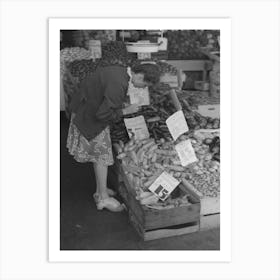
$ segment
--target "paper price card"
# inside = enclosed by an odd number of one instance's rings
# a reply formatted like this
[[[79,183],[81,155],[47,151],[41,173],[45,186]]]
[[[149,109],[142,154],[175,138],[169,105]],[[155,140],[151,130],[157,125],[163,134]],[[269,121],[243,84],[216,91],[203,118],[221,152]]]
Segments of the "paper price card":
[[[128,90],[128,94],[130,98],[130,104],[136,104],[140,106],[150,105],[150,100],[148,87],[142,88],[136,88],[132,85],[130,85]]]
[[[175,140],[181,135],[189,130],[185,117],[181,109],[168,118],[166,121],[167,126],[174,140]]]
[[[179,143],[180,144],[175,145],[175,148],[177,152],[181,162],[182,166],[186,166],[192,163],[197,161],[196,155],[190,140],[185,140]]]
[[[159,197],[159,199],[163,201],[166,200],[173,190],[178,186],[180,182],[166,172],[164,171],[154,182],[149,188],[149,190]]]
[[[130,138],[133,136],[137,139],[141,140],[144,139],[149,138],[149,134],[147,126],[145,120],[143,116],[137,116],[139,117],[131,118],[124,118],[124,122],[129,136]]]

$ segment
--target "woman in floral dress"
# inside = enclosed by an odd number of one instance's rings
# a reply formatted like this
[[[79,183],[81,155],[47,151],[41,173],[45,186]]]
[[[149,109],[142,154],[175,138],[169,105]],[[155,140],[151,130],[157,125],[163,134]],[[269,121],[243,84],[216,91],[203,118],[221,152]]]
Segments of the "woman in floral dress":
[[[121,65],[101,66],[97,68],[95,72],[82,81],[77,92],[71,97],[70,109],[72,113],[67,142],[67,147],[70,154],[79,162],[92,162],[96,180],[96,191],[93,196],[98,210],[106,209],[117,212],[123,210],[123,206],[113,197],[114,193],[112,190],[107,188],[107,184],[108,166],[113,165],[114,161],[112,151],[112,147],[110,135],[110,124],[114,121],[122,116],[122,107],[126,97],[129,81],[136,87],[144,87],[152,85],[158,82],[160,74],[156,65],[150,64],[141,64],[132,69],[130,78],[126,67]]]

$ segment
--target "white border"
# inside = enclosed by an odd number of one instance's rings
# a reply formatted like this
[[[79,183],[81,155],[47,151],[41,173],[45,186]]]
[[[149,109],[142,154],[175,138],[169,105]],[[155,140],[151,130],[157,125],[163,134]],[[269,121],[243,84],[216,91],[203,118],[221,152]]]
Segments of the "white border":
[[[227,262],[231,261],[231,21],[227,18],[200,19],[196,18],[120,18],[70,19],[53,18],[49,20],[49,261],[54,262],[115,262],[116,259],[119,262],[154,262],[155,259],[159,262]],[[221,86],[222,90],[221,99],[221,154],[222,158],[221,179],[221,245],[219,251],[148,251],[110,251],[109,255],[107,251],[60,251],[60,222],[59,224],[60,215],[60,145],[59,141],[60,129],[59,115],[60,111],[60,91],[60,50],[59,52],[60,29],[129,29],[134,29],[220,29],[221,33]]]

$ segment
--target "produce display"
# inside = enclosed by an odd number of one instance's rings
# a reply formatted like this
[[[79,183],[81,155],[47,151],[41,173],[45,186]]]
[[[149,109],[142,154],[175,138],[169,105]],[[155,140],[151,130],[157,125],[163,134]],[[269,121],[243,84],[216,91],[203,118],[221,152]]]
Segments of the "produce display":
[[[76,60],[69,64],[68,68],[70,72],[73,77],[77,77],[79,82],[80,82],[85,79],[88,75],[94,72],[99,63],[98,61],[96,62],[91,59],[89,60],[82,59],[84,60]]]
[[[193,139],[192,144],[196,153],[196,157],[200,160],[195,163],[190,165],[187,169],[188,171],[185,177],[186,180],[196,189],[204,196],[211,197],[218,197],[220,190],[220,164],[215,158],[213,153],[207,144],[204,144],[197,139]]]
[[[180,60],[197,59],[207,59],[207,56],[201,53],[199,49],[201,47],[207,47],[212,50],[218,51],[219,49],[218,36],[220,36],[219,30],[168,30],[165,35],[168,40],[168,59],[173,60],[171,59],[177,60],[182,59]]]
[[[78,77],[79,81],[81,81],[88,75],[94,72],[98,66],[115,65],[123,65],[127,67],[129,60],[124,43],[116,41],[117,42],[110,42],[106,44],[102,45],[102,58],[95,61],[91,59],[80,59],[74,61],[68,65],[69,70],[74,77]]]
[[[103,43],[106,43],[110,41],[114,41],[116,38],[116,30],[88,30],[87,33],[88,39],[100,40],[102,44]]]
[[[161,74],[163,74],[168,73],[173,75],[177,75],[178,71],[177,68],[165,62],[161,61],[154,60],[157,64],[159,67]]]
[[[180,184],[165,201],[161,201],[148,189],[161,173],[165,171],[184,184],[188,184],[205,197],[218,197],[220,192],[220,142],[219,133],[208,132],[206,131],[218,130],[220,126],[220,120],[202,116],[193,109],[197,104],[196,97],[190,95],[186,98],[182,92],[178,90],[178,97],[190,131],[173,141],[165,120],[177,111],[170,96],[171,88],[168,84],[160,83],[153,87],[149,88],[150,96],[150,106],[141,106],[136,113],[124,116],[111,125],[111,136],[114,148],[117,153],[117,158],[122,162],[122,166],[131,186],[135,189],[136,197],[142,205],[156,209],[167,209],[191,204],[190,198],[183,189]],[[78,84],[90,74],[94,72],[98,66],[115,65],[132,66],[142,62],[130,58],[123,42],[111,42],[103,46],[101,59],[94,61],[90,60],[90,54],[87,50],[80,48],[65,49],[61,51],[61,61],[65,92],[72,95]],[[131,118],[142,115],[144,118],[151,138],[142,140],[135,140],[134,137],[129,138],[124,122],[124,118]],[[186,139],[190,139],[198,161],[183,167],[174,145]],[[177,75],[177,69],[165,62],[153,60],[158,66],[162,75],[166,74]]]
[[[183,100],[186,100],[191,108],[192,109],[194,110],[197,109],[198,105],[218,104],[220,104],[220,98],[218,97],[209,96],[209,92],[197,91],[189,91],[191,90],[185,91],[184,90],[182,91],[177,93],[178,97],[181,102],[183,102]]]
[[[102,45],[102,60],[104,63],[111,64],[111,65],[118,64],[126,66],[129,64],[129,55],[127,51],[126,46],[123,41],[113,41],[115,42],[111,42]]]
[[[151,136],[156,140],[163,138],[167,140],[171,140],[171,136],[168,129],[165,120],[171,115],[176,112],[176,110],[169,96],[169,87],[162,84],[160,87],[160,85],[156,88],[152,89],[152,93],[150,95],[150,99],[151,105],[147,106],[142,106],[137,112],[133,114],[125,115],[122,119],[117,121],[112,125],[111,130],[111,136],[113,142],[117,142],[121,140],[125,143],[129,140],[123,120],[123,118],[132,118],[141,115],[143,116],[146,122],[148,130]]]
[[[166,140],[170,140],[171,136],[168,129],[166,125],[166,119],[177,111],[173,104],[169,95],[170,91],[170,87],[165,84],[161,83],[158,85],[150,89],[150,98],[151,106],[142,106],[137,113],[132,114],[124,116],[126,118],[132,118],[140,115],[144,116],[150,136],[157,140],[163,138]],[[206,117],[201,115],[197,112],[192,110],[192,108],[185,99],[181,99],[183,113],[184,113],[188,126],[190,130],[207,129],[216,129],[220,128],[220,121],[218,118],[212,119],[214,118]],[[117,143],[120,139],[125,143],[129,140],[128,135],[126,131],[124,123],[122,118],[114,123],[111,128],[112,136],[112,141]]]
[[[190,106],[189,102],[184,98],[179,98],[180,101],[183,106],[183,111],[189,127],[191,130],[206,129],[216,129],[220,128],[220,119],[218,118],[214,118],[203,116],[197,112],[193,110],[195,106]]]
[[[122,161],[122,165],[125,171],[127,177],[133,187],[141,204],[160,207],[174,207],[179,206],[183,203],[188,203],[187,197],[182,195],[178,190],[165,201],[159,201],[157,197],[148,190],[148,189],[161,173],[165,171],[180,181],[183,179],[204,195],[204,196],[215,197],[219,195],[220,177],[219,166],[219,162],[213,160],[213,155],[209,149],[208,145],[203,143],[200,139],[191,134],[189,135],[181,135],[177,141],[190,139],[196,154],[197,161],[184,167],[182,165],[175,149],[173,141],[167,141],[162,138],[158,140],[153,139],[137,140],[131,139],[125,144],[121,141],[113,144],[115,149],[118,153],[117,158]]]
[[[210,143],[210,141],[208,141],[207,145],[209,142],[209,148],[211,152],[211,153],[215,154],[213,155],[213,159],[214,159],[220,162],[220,137],[216,136],[216,138],[215,136],[213,140],[212,138]],[[206,139],[209,140],[210,140],[210,139]]]
[[[67,64],[76,60],[90,59],[91,55],[89,51],[83,48],[77,47],[73,47],[75,48],[65,48],[60,51],[60,70],[61,76],[62,78],[66,70]]]

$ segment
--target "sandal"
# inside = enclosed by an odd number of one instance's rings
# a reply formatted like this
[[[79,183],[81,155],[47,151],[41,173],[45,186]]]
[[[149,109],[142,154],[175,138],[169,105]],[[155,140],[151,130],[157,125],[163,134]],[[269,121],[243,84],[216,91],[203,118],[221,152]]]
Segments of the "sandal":
[[[111,197],[110,197],[103,199],[99,199],[99,200],[96,204],[98,210],[103,210],[104,208],[110,211],[115,212],[120,212],[124,210],[125,209],[124,205],[120,203],[120,202],[115,199]]]

